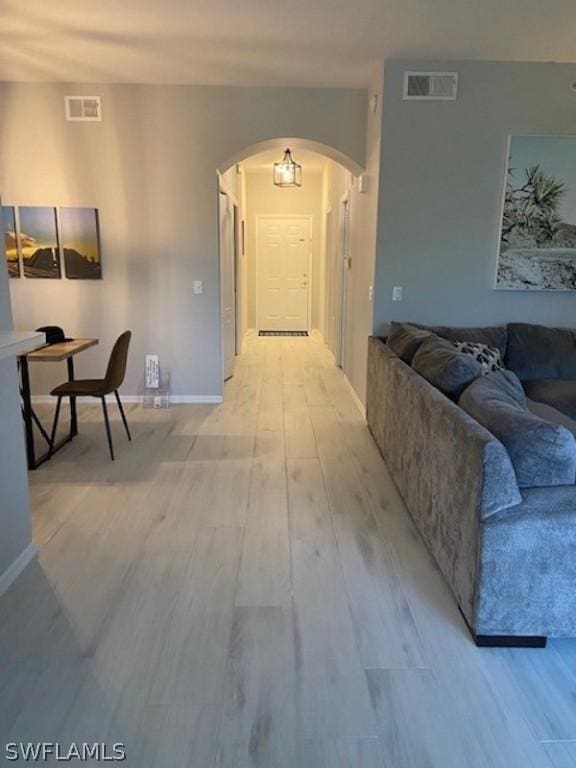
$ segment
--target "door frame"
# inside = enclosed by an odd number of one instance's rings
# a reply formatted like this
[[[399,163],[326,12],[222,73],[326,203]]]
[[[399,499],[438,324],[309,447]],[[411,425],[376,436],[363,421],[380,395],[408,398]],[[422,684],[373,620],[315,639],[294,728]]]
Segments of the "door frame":
[[[235,352],[237,357],[241,354],[242,340],[240,337],[241,329],[241,313],[242,309],[239,292],[241,282],[240,278],[241,262],[241,244],[240,240],[241,226],[240,206],[232,194],[231,197],[233,209],[234,254],[234,284],[235,306]]]
[[[255,221],[256,226],[255,237],[255,290],[256,332],[261,331],[260,324],[260,256],[259,239],[260,221],[268,219],[303,219],[308,221],[309,233],[308,272],[308,292],[307,315],[306,329],[309,335],[311,331],[312,297],[312,258],[313,226],[314,214],[255,214]]]
[[[232,221],[233,235],[233,264],[232,275],[234,298],[235,303],[234,312],[234,357],[239,356],[236,348],[238,331],[237,326],[237,311],[236,307],[237,295],[237,286],[236,282],[237,278],[236,269],[237,245],[235,234],[234,221],[234,213],[238,205],[238,202],[233,194],[225,189],[219,178],[218,191],[218,242],[219,250],[218,254],[219,276],[219,305],[220,311],[221,367],[223,387],[226,381],[225,360],[224,321],[224,285],[222,263],[223,252],[222,233],[220,214],[221,194],[227,198],[227,206],[230,207],[233,219]]]
[[[338,246],[338,276],[339,274],[337,296],[339,316],[337,324],[336,353],[335,358],[337,366],[344,369],[346,346],[346,336],[348,313],[348,294],[350,265],[351,261],[350,250],[350,215],[351,197],[349,189],[340,197],[339,206],[339,220],[340,226]]]

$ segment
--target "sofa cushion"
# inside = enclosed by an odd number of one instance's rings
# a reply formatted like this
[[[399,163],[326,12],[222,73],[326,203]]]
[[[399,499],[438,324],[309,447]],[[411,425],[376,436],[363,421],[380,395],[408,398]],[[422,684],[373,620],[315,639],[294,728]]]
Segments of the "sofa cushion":
[[[505,360],[507,368],[515,372],[522,381],[537,379],[576,379],[576,331],[522,323],[510,323],[508,327],[508,348]]]
[[[487,345],[482,343],[465,341],[454,341],[453,344],[459,352],[469,355],[481,365],[484,374],[504,369],[501,354],[498,348]]]
[[[541,380],[532,380],[523,382],[524,390],[529,399],[546,404],[553,407],[572,419],[576,419],[576,379],[572,380],[552,379],[545,379]]]
[[[432,336],[420,345],[413,358],[412,366],[415,371],[445,394],[454,399],[458,398],[462,392],[473,380],[482,375],[482,367],[478,362],[468,355],[459,352],[452,343],[438,337]]]
[[[541,418],[551,422],[566,427],[576,438],[576,419],[571,418],[555,408],[545,403],[534,401],[528,398],[527,402],[527,406],[530,412]]]
[[[410,365],[416,352],[422,343],[427,339],[434,335],[430,332],[416,327],[410,324],[404,323],[400,323],[393,321],[391,324],[390,333],[387,340],[387,344],[398,357],[404,362]]]
[[[523,488],[574,484],[576,480],[576,440],[573,434],[564,427],[540,418],[528,410],[526,397],[518,377],[512,371],[503,371],[487,375],[473,382],[460,397],[459,406],[495,435],[507,449],[516,473],[519,487]]]
[[[413,323],[414,327],[426,330],[450,341],[465,341],[485,344],[489,346],[498,348],[501,354],[503,359],[506,354],[508,338],[508,332],[506,326],[468,327],[436,326],[427,326]]]

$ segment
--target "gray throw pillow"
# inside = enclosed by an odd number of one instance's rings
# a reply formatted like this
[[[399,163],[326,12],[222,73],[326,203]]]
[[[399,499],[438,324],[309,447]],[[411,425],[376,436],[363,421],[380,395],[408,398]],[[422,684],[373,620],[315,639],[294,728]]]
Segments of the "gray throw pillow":
[[[459,352],[450,341],[433,336],[421,344],[413,358],[412,368],[435,387],[451,398],[457,399],[465,388],[473,381],[482,375],[482,368],[480,364],[468,355]]]
[[[576,441],[572,433],[563,426],[546,421],[530,412],[522,386],[517,376],[512,371],[503,371],[489,374],[473,382],[461,396],[458,404],[503,443],[508,452],[516,473],[518,484],[520,488],[572,485],[576,482]]]
[[[391,324],[391,329],[387,340],[387,344],[398,357],[404,362],[410,365],[416,352],[420,346],[425,340],[434,336],[431,332],[417,328],[407,323],[399,323],[393,321]]]

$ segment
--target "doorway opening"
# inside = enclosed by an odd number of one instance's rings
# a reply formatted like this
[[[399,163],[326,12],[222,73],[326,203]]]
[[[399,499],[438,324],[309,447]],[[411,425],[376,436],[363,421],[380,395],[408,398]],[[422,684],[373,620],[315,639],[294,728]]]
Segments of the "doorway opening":
[[[290,139],[275,142],[277,148],[257,151],[219,173],[221,293],[224,380],[233,374],[235,354],[240,356],[245,338],[260,335],[316,336],[330,349],[338,366],[345,367],[347,297],[352,260],[350,253],[350,192],[356,178],[348,166],[326,153],[298,146],[298,142]],[[273,184],[273,169],[287,147],[291,149],[295,160],[302,165],[302,185],[297,187],[278,187]]]

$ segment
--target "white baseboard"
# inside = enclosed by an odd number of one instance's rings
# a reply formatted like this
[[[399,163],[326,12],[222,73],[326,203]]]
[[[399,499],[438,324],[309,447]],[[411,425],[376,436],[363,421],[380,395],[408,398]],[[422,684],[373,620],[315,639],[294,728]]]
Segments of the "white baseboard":
[[[168,398],[171,404],[218,404],[223,402],[223,397],[220,395],[172,395]],[[55,404],[55,397],[48,395],[33,395],[32,400],[33,404]],[[122,402],[127,403],[142,403],[143,397],[139,395],[121,395]],[[77,397],[77,403],[94,403],[95,399],[92,397]]]
[[[26,567],[37,555],[37,549],[35,543],[30,543],[24,550],[0,576],[0,596],[8,590],[8,589]]]
[[[364,405],[361,401],[350,381],[343,371],[344,378],[349,388],[352,398],[354,402],[361,414],[364,419],[366,418],[366,410]]]
[[[223,395],[172,395],[170,398],[170,402],[176,404],[218,404],[223,402]]]

